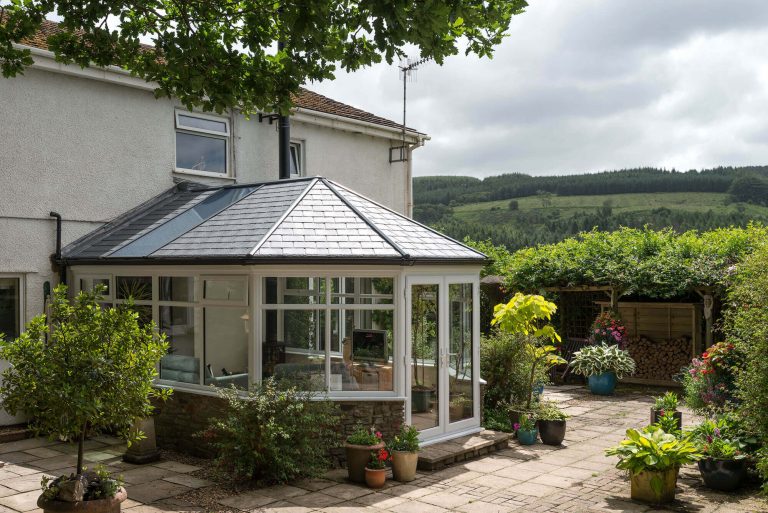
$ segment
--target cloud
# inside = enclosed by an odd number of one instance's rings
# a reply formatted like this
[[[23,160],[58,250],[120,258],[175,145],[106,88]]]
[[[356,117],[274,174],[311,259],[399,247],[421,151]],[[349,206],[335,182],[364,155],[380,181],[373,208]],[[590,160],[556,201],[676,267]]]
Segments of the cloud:
[[[764,115],[768,108],[768,46],[768,3],[763,0],[733,0],[727,3],[696,0],[533,0],[526,13],[514,18],[509,35],[492,60],[461,56],[449,58],[443,67],[427,63],[418,72],[416,81],[408,84],[408,124],[428,133],[433,139],[415,153],[414,170],[417,175],[450,174],[481,176],[518,171],[539,174],[560,174],[648,165],[685,169],[725,165],[759,164],[768,162],[768,124]],[[318,92],[399,121],[402,115],[402,86],[396,66],[381,65],[352,74],[339,76],[336,81],[310,85]]]

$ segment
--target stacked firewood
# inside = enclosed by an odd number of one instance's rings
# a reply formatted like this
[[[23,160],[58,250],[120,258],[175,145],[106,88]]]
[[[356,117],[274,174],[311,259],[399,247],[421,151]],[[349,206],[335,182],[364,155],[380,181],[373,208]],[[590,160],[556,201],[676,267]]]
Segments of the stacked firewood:
[[[659,380],[672,380],[674,376],[680,373],[681,369],[689,365],[692,357],[691,350],[691,340],[687,336],[671,340],[655,341],[643,336],[630,338],[626,344],[626,348],[636,363],[636,373],[631,377],[636,378]]]

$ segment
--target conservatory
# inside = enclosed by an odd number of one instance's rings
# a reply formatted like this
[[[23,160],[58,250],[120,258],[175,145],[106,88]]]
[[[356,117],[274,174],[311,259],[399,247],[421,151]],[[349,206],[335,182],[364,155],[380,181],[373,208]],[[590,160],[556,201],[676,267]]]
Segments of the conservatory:
[[[178,393],[210,398],[216,387],[235,387],[243,391],[266,378],[290,379],[339,402],[401,402],[401,420],[418,426],[424,441],[434,441],[480,430],[479,323],[479,272],[486,256],[329,180],[317,177],[218,187],[181,184],[68,246],[61,257],[74,292],[103,285],[105,304],[133,303],[141,319],[153,320],[169,341],[169,353],[160,361],[158,385],[170,385]]]

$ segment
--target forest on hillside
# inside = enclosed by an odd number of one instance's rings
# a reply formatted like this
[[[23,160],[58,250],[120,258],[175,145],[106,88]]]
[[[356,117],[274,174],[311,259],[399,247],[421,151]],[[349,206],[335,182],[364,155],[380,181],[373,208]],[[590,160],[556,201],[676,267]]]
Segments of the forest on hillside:
[[[580,232],[594,229],[615,230],[621,227],[641,228],[647,226],[657,229],[670,227],[679,232],[734,226],[744,227],[752,221],[768,223],[768,166],[722,167],[707,170],[682,172],[652,168],[632,169],[577,175],[537,177],[521,174],[509,174],[482,179],[446,176],[418,177],[414,179],[414,218],[458,239],[489,240],[513,250],[542,243],[554,243]],[[585,199],[573,201],[573,196]],[[595,198],[602,200],[594,205]]]

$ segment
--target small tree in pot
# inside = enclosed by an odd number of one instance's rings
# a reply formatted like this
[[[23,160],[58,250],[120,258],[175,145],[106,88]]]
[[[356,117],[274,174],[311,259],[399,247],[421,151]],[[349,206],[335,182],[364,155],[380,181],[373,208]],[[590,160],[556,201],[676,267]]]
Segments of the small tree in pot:
[[[143,436],[131,428],[135,420],[150,415],[153,409],[150,400],[155,395],[165,400],[171,390],[157,390],[152,386],[157,364],[168,348],[164,336],[157,333],[152,324],[140,325],[137,314],[126,305],[115,308],[101,308],[100,288],[91,293],[81,292],[72,302],[68,299],[66,286],[60,285],[54,291],[49,318],[42,314],[34,318],[20,337],[13,341],[1,341],[0,358],[9,362],[11,366],[3,373],[0,391],[4,408],[12,414],[23,411],[31,418],[30,427],[35,433],[78,442],[76,475],[58,478],[51,482],[37,503],[44,510],[64,511],[77,509],[83,501],[89,501],[88,510],[92,512],[119,510],[119,505],[126,497],[125,491],[104,473],[84,473],[83,443],[87,435],[114,429],[130,443]]]
[[[557,309],[556,305],[539,295],[525,295],[518,292],[508,303],[495,305],[492,325],[498,326],[500,330],[508,333],[524,335],[525,348],[531,364],[527,394],[523,408],[524,412],[531,412],[532,406],[537,369],[550,367],[567,362],[556,354],[557,348],[554,344],[559,343],[561,338],[554,328],[549,322]],[[519,413],[511,421],[516,424],[519,420]],[[550,344],[542,343],[548,340]]]

